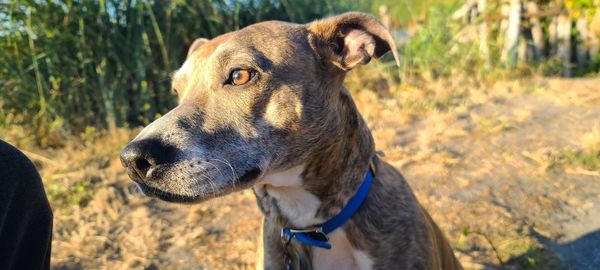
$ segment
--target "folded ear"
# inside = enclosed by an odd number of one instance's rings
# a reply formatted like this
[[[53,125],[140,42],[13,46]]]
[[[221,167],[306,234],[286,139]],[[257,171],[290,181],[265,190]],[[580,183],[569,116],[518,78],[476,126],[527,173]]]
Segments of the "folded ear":
[[[399,66],[399,60],[394,41],[388,30],[372,16],[368,14],[356,12],[350,12],[316,21],[308,24],[307,27],[309,31],[309,42],[313,48],[322,59],[329,61],[343,70],[349,70],[360,64],[367,64],[373,56],[377,58],[391,50],[397,64]]]
[[[188,57],[198,48],[205,43],[209,41],[208,39],[204,38],[197,38],[192,44],[188,50],[187,56],[185,57]]]

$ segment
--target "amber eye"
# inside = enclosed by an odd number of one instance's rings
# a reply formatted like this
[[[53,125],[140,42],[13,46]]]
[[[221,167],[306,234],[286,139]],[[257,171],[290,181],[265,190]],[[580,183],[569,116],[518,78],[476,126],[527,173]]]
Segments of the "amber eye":
[[[234,70],[230,75],[230,82],[234,85],[242,85],[247,83],[251,78],[251,72],[248,70]]]

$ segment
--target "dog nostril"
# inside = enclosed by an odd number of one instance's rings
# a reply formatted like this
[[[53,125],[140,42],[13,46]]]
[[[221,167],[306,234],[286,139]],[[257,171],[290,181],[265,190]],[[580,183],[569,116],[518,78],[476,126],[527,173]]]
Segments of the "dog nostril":
[[[177,149],[173,146],[166,144],[162,141],[157,139],[145,139],[141,140],[134,140],[123,149],[120,156],[122,164],[127,170],[127,172],[132,180],[139,182],[151,181],[149,175],[155,167],[162,165],[168,166],[176,161]]]
[[[135,167],[138,172],[139,175],[140,173],[140,177],[145,178],[146,175],[149,169],[152,165],[148,160],[141,158],[135,160]]]

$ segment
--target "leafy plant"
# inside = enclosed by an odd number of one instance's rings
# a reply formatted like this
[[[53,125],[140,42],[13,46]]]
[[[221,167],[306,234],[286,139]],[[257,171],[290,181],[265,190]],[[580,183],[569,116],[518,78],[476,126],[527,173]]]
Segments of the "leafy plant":
[[[170,73],[180,66],[185,57],[187,48],[197,36],[211,38],[223,33],[236,30],[258,21],[277,19],[303,22],[353,9],[360,9],[358,4],[351,1],[340,1],[335,4],[316,0],[302,1],[270,1],[266,0],[246,1],[143,1],[121,0],[79,1],[66,0],[56,1],[13,1],[0,5],[0,83],[2,87],[0,94],[0,123],[4,126],[16,124],[27,126],[43,146],[54,146],[55,142],[41,140],[48,137],[58,137],[65,131],[79,133],[90,127],[113,129],[118,126],[134,126],[146,124],[166,112],[176,104],[170,90]]]

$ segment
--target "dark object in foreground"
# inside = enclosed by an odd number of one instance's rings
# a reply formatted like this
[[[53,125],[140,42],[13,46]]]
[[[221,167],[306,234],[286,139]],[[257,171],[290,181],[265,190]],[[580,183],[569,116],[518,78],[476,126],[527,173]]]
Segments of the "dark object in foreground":
[[[52,212],[43,187],[41,179],[35,167],[29,159],[17,149],[5,142],[0,140],[0,269],[50,269],[50,263],[52,228]]]

